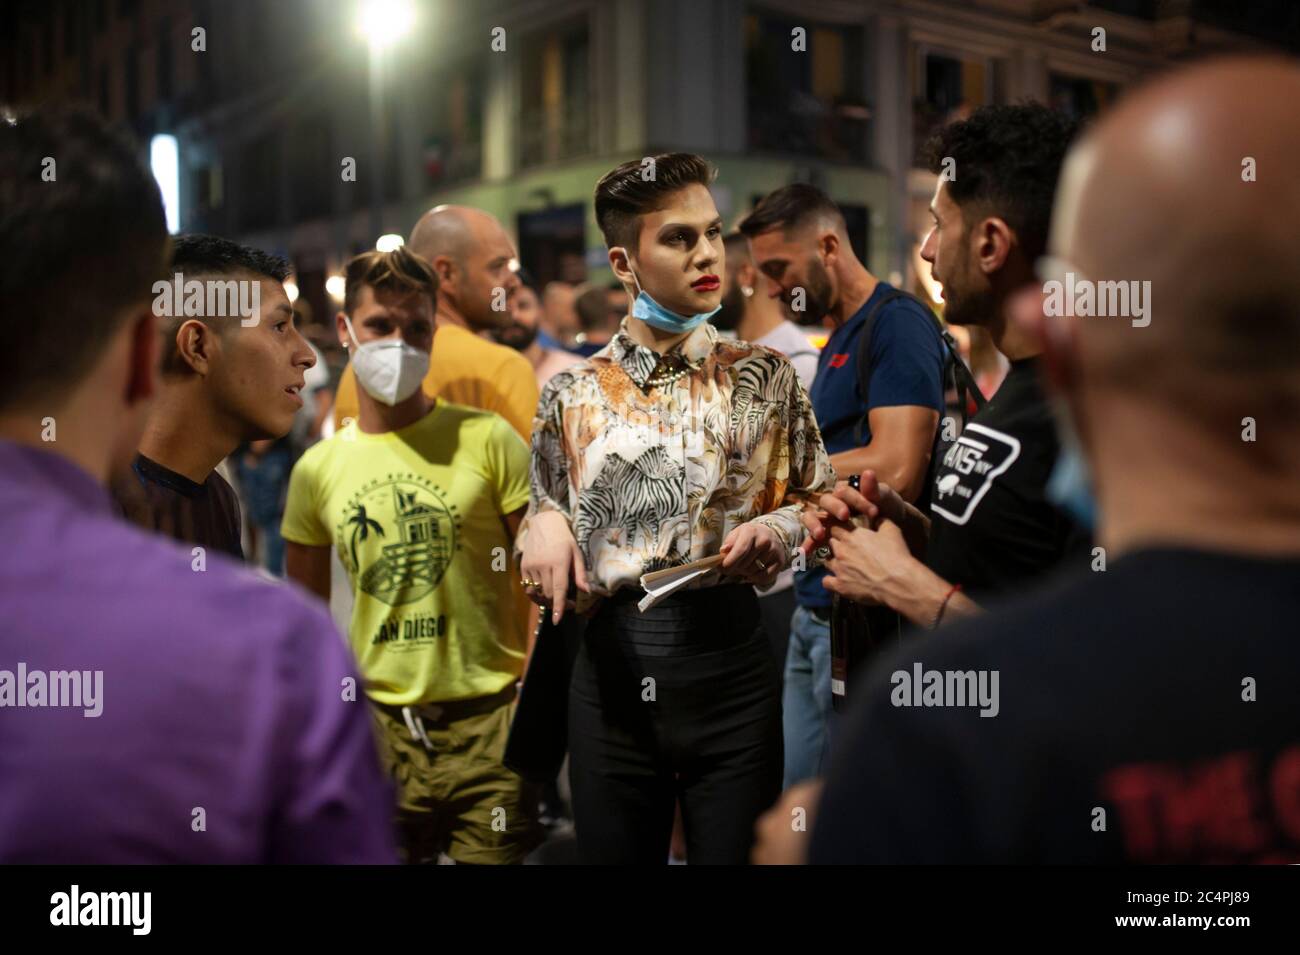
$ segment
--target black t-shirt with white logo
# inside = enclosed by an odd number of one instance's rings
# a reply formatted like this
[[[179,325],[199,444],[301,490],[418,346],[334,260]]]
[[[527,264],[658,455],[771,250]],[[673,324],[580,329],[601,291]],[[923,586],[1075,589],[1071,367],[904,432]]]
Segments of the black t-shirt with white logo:
[[[813,827],[810,859],[815,863],[1300,863],[1300,593],[1300,557],[1264,558],[1171,548],[1140,551],[1114,559],[1105,571],[1076,574],[988,614],[916,638],[877,661],[862,683],[837,743]]]
[[[932,524],[925,562],[938,575],[962,589],[977,602],[1022,591],[1027,582],[1064,566],[1087,570],[1090,553],[1089,535],[1045,497],[1045,489],[1058,454],[1059,444],[1051,412],[1038,379],[1038,359],[1032,358],[1013,362],[1005,380],[986,406],[974,415],[936,469],[930,504]]]

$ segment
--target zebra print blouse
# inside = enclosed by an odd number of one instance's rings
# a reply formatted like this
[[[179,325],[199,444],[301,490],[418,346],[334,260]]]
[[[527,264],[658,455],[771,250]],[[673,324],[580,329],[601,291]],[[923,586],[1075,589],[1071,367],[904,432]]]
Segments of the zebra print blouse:
[[[836,480],[808,399],[790,362],[778,352],[751,343],[721,339],[711,324],[703,324],[663,356],[635,342],[626,332],[627,318],[618,335],[596,355],[555,375],[543,389],[533,427],[530,504],[517,543],[520,548],[533,515],[552,510],[565,514],[583,555],[593,593],[606,596],[623,587],[638,587],[641,574],[716,554],[727,534],[739,524],[756,519],[774,530],[790,554],[802,540],[798,499],[832,489]],[[687,362],[693,370],[663,387],[646,383],[654,375],[680,369]],[[687,586],[709,586],[720,582],[714,571]]]

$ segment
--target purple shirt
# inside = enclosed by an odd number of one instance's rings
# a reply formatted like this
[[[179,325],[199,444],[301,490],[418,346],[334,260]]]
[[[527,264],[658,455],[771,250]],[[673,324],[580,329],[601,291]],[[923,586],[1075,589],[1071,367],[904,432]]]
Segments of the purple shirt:
[[[0,440],[0,746],[0,863],[395,863],[392,792],[378,765],[365,695],[350,655],[326,612],[286,586],[266,582],[218,554],[206,553],[206,570],[197,571],[190,547],[147,534],[114,517],[107,490],[63,456]]]

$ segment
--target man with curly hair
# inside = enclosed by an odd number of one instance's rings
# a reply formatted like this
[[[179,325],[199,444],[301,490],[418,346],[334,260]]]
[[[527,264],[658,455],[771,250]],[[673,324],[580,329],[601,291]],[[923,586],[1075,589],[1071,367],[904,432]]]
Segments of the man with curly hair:
[[[918,509],[872,471],[863,472],[860,492],[846,487],[823,499],[821,512],[804,515],[816,544],[829,543],[833,553],[826,588],[851,599],[889,605],[918,627],[935,628],[943,621],[978,614],[984,602],[1023,592],[1031,581],[1063,568],[1087,568],[1090,557],[1089,533],[1050,499],[1048,487],[1061,447],[1050,405],[1040,383],[1041,342],[1007,318],[1005,306],[1013,294],[1034,282],[1036,264],[1045,251],[1052,202],[1065,153],[1077,132],[1076,122],[1040,104],[987,106],[937,132],[925,146],[929,168],[940,175],[929,209],[934,222],[920,252],[943,287],[946,320],[953,325],[984,327],[1011,366],[1003,383],[950,447],[935,472],[928,514]],[[844,524],[854,512],[881,523],[878,530],[852,535]]]

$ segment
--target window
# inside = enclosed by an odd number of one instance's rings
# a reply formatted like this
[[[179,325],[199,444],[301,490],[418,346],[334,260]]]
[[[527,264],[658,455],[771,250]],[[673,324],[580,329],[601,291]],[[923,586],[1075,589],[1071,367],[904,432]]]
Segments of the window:
[[[132,122],[136,119],[139,107],[139,88],[137,63],[133,54],[128,54],[123,57],[122,66],[125,75],[126,89],[126,96],[124,110],[127,121]]]
[[[74,17],[73,9],[71,4],[65,4],[62,14],[62,21],[63,53],[65,57],[75,56],[77,48],[77,38],[81,22],[78,18]]]
[[[47,13],[39,28],[42,41],[42,58],[41,71],[43,75],[52,75],[55,70],[55,54],[56,46],[55,39],[56,21],[54,12],[51,8]]]
[[[913,141],[916,152],[914,159],[919,163],[921,151],[929,138],[940,127],[967,117],[978,107],[991,102],[991,70],[982,58],[965,57],[934,51],[920,50],[918,54],[918,88],[920,95],[913,108]]]
[[[428,132],[421,143],[424,174],[429,185],[442,184],[479,176],[482,168],[482,139],[483,91],[486,81],[482,64],[463,64],[442,73],[434,83],[433,88],[440,90]]]
[[[749,149],[817,156],[840,161],[866,161],[870,115],[863,94],[863,36],[861,28],[789,19],[757,10],[744,17],[748,138]],[[797,26],[806,30],[807,52],[792,51],[792,32]]]
[[[517,217],[520,261],[526,264],[539,288],[554,280],[577,282],[585,279],[585,234],[584,205],[578,204],[557,206],[536,212],[520,212]]]
[[[111,117],[110,73],[106,64],[101,64],[99,72],[98,92],[99,110],[102,116]]]
[[[279,142],[273,132],[245,146],[240,153],[238,172],[238,188],[239,230],[258,230],[273,226],[278,222],[279,184]]]
[[[172,79],[173,75],[172,56],[172,47],[173,39],[171,25],[168,18],[164,17],[158,20],[158,39],[156,67],[157,71],[156,88],[156,99],[160,101],[170,100],[172,93]]]
[[[1116,84],[1052,73],[1049,79],[1049,102],[1052,107],[1076,119],[1082,119],[1090,117],[1109,106],[1117,96],[1118,90]]]
[[[589,153],[591,129],[589,94],[590,60],[587,23],[582,20],[526,38],[522,59],[519,129],[519,159],[521,167],[568,159]]]
[[[318,167],[322,157],[332,157],[329,118],[325,115],[303,117],[295,122],[287,141],[289,153],[289,169],[294,170],[310,170]],[[328,215],[331,210],[331,191],[335,180],[326,174],[294,176],[289,182],[291,215],[294,220],[312,219]]]

